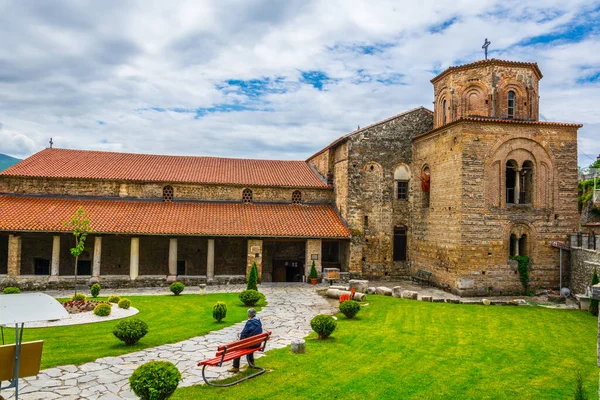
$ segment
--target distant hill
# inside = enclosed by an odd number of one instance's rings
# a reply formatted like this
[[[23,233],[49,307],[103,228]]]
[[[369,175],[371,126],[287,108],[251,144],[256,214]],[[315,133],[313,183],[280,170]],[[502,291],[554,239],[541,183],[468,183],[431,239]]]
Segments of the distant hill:
[[[21,159],[14,158],[3,154],[0,154],[0,172],[21,161]]]

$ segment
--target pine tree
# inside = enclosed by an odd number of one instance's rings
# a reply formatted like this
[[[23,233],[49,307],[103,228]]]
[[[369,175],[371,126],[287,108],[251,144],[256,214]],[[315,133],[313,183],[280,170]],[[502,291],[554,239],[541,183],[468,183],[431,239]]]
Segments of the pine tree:
[[[255,262],[253,262],[249,275],[247,285],[247,290],[254,290],[258,291],[257,283],[258,279],[258,273],[257,266]]]
[[[592,298],[590,302],[589,310],[592,315],[597,316],[598,316],[599,310],[599,300],[596,300]],[[597,269],[595,267],[591,283],[592,287],[597,284],[600,283],[600,280],[597,273]]]

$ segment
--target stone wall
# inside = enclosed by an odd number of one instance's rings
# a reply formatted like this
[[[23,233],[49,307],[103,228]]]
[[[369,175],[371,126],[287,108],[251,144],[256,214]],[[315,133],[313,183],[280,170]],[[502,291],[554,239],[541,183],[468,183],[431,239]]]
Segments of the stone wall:
[[[408,260],[411,259],[411,246],[410,213],[413,194],[409,191],[409,200],[397,200],[394,176],[396,169],[402,165],[410,166],[412,162],[412,140],[415,136],[426,132],[432,128],[432,115],[428,110],[420,108],[364,129],[349,137],[348,142],[348,203],[347,222],[353,235],[350,250],[349,271],[361,273],[367,277],[399,277],[407,275],[409,262],[393,262],[394,228],[402,226],[408,229]],[[412,181],[416,179],[413,174]]]
[[[423,268],[433,272],[435,281],[441,286],[446,286],[460,294],[516,293],[522,291],[515,266],[508,262],[511,233],[528,236],[525,252],[531,258],[530,283],[532,287],[559,287],[559,251],[551,246],[552,241],[566,241],[568,233],[576,229],[578,221],[577,200],[577,153],[576,128],[556,126],[462,123],[435,132],[415,141],[414,174],[422,165],[429,164],[431,168],[430,208],[415,208],[414,230],[417,258],[413,258],[413,268]],[[534,189],[532,204],[506,205],[503,167],[508,159],[519,159],[521,156],[533,161]],[[413,190],[420,190],[416,182]]]
[[[84,180],[47,179],[0,177],[0,193],[73,196],[96,196],[100,197],[158,199],[162,199],[164,185],[171,185],[174,190],[174,200],[241,201],[243,190],[248,187],[253,191],[253,202],[275,202],[292,203],[292,193],[297,190],[301,190],[303,203],[333,203],[333,193],[331,189],[259,187],[234,185],[186,184],[168,183],[124,183],[116,181]]]
[[[539,78],[531,67],[490,64],[492,65],[469,68],[462,68],[449,72],[438,79],[434,81],[434,96],[435,124],[436,128],[444,124],[444,112],[446,116],[446,123],[471,115],[502,118],[508,118],[508,91],[515,92],[514,119],[520,119],[537,120],[539,112]],[[446,105],[444,109],[444,100]]]
[[[199,237],[177,237],[178,249],[178,261],[183,261],[185,264],[185,275],[190,276],[202,276],[207,274],[207,263],[208,239]],[[218,274],[219,273],[216,269],[214,273]],[[215,253],[215,263],[217,256]]]
[[[596,267],[600,275],[600,251],[591,250],[579,248],[572,248],[570,254],[571,265],[570,286],[572,293],[577,294],[585,293],[587,286],[591,286],[591,282],[594,269]]]
[[[219,238],[215,238],[215,275],[237,275],[246,276],[247,244],[250,241],[243,238]]]

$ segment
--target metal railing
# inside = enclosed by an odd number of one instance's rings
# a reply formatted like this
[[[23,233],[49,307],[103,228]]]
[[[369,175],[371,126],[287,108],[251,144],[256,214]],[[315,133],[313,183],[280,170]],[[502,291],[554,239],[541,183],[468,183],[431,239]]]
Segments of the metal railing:
[[[591,250],[600,251],[600,236],[598,236],[594,233],[586,233],[578,232],[580,233],[570,235],[570,243],[571,247],[587,249]]]

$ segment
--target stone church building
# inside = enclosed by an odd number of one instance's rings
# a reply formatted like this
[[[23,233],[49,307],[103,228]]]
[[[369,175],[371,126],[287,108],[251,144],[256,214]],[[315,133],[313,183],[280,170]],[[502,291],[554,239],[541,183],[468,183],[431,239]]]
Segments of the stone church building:
[[[577,131],[580,125],[539,120],[539,81],[543,75],[536,64],[492,59],[449,68],[432,79],[435,111],[420,107],[394,116],[341,137],[305,161],[276,161],[131,154],[57,149],[45,149],[0,174],[0,283],[17,280],[23,284],[56,285],[73,280],[74,263],[68,249],[75,244],[64,223],[82,206],[90,217],[93,230],[78,266],[78,275],[106,284],[162,284],[169,280],[235,282],[244,280],[250,265],[257,262],[263,282],[300,281],[314,260],[318,268],[338,268],[352,277],[389,279],[406,278],[421,269],[431,272],[434,284],[464,295],[516,293],[522,290],[512,255],[530,256],[530,280],[533,287],[557,287],[559,279],[559,250],[551,246],[554,241],[564,242],[578,226],[577,187]]]

